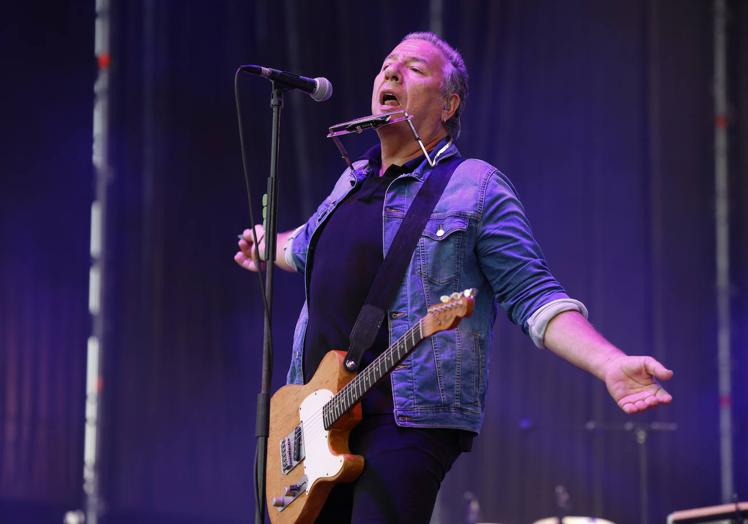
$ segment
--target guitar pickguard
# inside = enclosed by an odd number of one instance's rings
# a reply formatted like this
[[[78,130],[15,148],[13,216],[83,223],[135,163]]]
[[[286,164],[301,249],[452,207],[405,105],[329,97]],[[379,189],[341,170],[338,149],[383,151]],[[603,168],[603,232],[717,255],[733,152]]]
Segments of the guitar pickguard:
[[[338,474],[343,466],[344,458],[331,452],[328,443],[329,431],[325,430],[322,414],[322,408],[334,395],[332,391],[320,389],[307,396],[300,405],[300,418],[303,431],[303,437],[305,454],[304,469],[307,479],[307,493],[317,479],[334,476]]]

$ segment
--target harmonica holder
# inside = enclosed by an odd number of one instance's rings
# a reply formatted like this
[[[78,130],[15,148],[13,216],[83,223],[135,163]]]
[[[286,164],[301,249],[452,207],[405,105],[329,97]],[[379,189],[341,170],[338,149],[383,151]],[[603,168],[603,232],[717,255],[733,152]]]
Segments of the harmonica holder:
[[[412,122],[413,115],[409,114],[404,110],[399,110],[391,112],[368,116],[337,124],[329,127],[329,132],[326,138],[332,138],[342,157],[351,170],[355,171],[349,155],[346,149],[341,142],[339,137],[355,133],[360,134],[365,130],[374,130],[384,126],[406,121],[412,133],[414,138],[419,145],[427,161],[432,168],[436,163],[429,155],[421,138]]]

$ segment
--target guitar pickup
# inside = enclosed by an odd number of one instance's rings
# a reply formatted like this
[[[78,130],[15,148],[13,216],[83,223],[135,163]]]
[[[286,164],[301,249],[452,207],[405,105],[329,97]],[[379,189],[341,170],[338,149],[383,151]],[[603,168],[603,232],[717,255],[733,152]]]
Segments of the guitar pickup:
[[[288,454],[285,446],[283,442],[281,442],[280,451],[281,449],[281,459],[282,471],[284,471],[288,470],[290,466],[290,462]]]
[[[281,439],[280,443],[281,465],[282,473],[286,474],[293,470],[298,464],[304,460],[305,456],[305,452],[303,436],[303,429],[301,425],[297,425],[294,430]]]
[[[302,430],[301,426],[297,426],[294,431],[294,445],[293,443],[294,452],[293,457],[296,462],[300,461],[302,457]]]

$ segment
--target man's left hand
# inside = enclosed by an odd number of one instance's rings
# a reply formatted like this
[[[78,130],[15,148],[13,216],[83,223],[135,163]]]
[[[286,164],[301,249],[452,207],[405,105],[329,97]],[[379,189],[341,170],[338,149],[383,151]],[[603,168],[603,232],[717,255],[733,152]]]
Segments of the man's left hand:
[[[654,358],[647,356],[632,356],[622,355],[612,359],[607,363],[604,378],[607,388],[610,394],[624,412],[631,414],[641,412],[661,404],[669,404],[672,400],[672,396],[657,382],[668,380],[673,376],[673,371],[666,368]]]

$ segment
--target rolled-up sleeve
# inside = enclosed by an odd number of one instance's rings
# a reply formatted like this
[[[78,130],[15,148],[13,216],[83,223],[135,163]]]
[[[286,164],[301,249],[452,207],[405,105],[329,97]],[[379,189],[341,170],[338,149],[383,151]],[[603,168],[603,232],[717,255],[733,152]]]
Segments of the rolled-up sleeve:
[[[296,252],[294,249],[294,243],[301,233],[307,231],[307,223],[295,229],[286,241],[283,247],[283,253],[284,261],[295,271],[303,271],[305,266],[307,249],[308,241],[302,244],[303,239],[299,241]]]
[[[528,333],[528,320],[537,309],[551,301],[569,298],[566,292],[549,270],[541,249],[534,237],[523,207],[512,185],[502,173],[495,171],[486,181],[486,186],[483,192],[484,197],[483,210],[477,233],[477,250],[481,269],[491,285],[496,299],[512,321]]]

